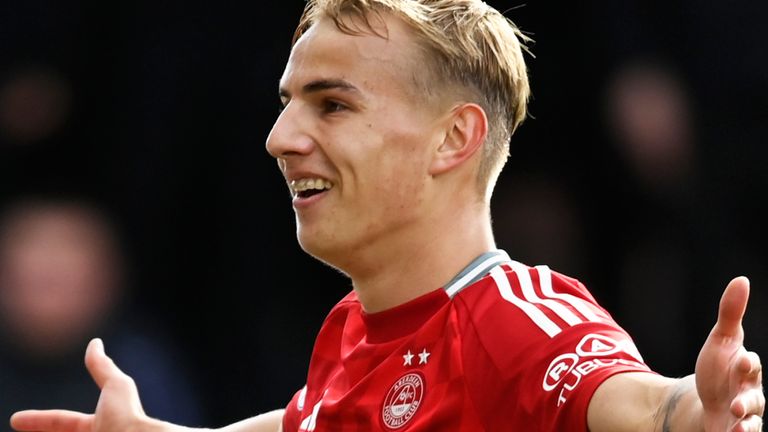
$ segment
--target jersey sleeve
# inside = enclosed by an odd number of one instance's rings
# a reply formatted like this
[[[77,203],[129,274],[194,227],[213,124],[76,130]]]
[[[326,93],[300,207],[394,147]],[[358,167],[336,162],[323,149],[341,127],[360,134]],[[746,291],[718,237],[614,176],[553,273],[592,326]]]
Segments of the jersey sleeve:
[[[469,393],[486,430],[521,430],[586,432],[589,401],[597,387],[609,377],[624,372],[652,372],[644,363],[630,336],[595,301],[579,282],[551,273],[547,269],[525,268],[523,276],[510,271],[487,282],[484,293],[476,298],[467,295],[463,300],[466,316],[471,317],[462,345],[464,365]]]
[[[283,418],[282,427],[283,432],[291,432],[298,431],[301,419],[300,418],[306,392],[306,386],[296,392],[286,407]]]
[[[327,346],[322,342],[328,338],[323,336],[328,334],[333,335],[340,334],[344,324],[345,318],[349,308],[357,304],[356,296],[354,292],[350,292],[328,313],[316,338],[310,363],[310,371],[314,367],[315,363],[324,357],[323,353],[327,350],[334,351],[334,345]],[[308,387],[318,388],[317,383],[312,382],[312,376],[308,374],[307,383],[303,388],[296,392],[286,407],[282,425],[284,432],[297,432],[302,425],[302,417],[305,407],[309,392]],[[320,361],[321,366],[325,363]]]
[[[520,371],[514,381],[520,382],[520,388],[524,395],[521,402],[527,412],[541,424],[537,430],[587,432],[587,413],[590,401],[597,388],[608,378],[618,373],[633,372],[652,372],[643,362],[630,337],[616,326],[605,323],[590,323],[572,327],[530,354],[529,371]]]

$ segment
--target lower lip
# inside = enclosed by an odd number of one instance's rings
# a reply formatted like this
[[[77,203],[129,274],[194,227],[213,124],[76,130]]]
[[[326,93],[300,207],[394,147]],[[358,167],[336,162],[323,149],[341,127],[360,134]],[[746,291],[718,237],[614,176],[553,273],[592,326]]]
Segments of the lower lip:
[[[293,199],[293,207],[296,209],[301,209],[306,208],[312,205],[323,198],[329,191],[323,191],[325,192],[318,193],[306,198],[302,198],[296,195]]]

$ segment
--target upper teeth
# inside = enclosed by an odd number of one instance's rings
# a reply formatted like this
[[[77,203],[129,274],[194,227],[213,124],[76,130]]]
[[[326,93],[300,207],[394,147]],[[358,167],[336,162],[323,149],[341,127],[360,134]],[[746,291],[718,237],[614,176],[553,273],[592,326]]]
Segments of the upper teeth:
[[[318,190],[322,190],[331,189],[333,185],[331,182],[323,179],[319,179],[305,178],[291,181],[290,186],[294,193],[297,193],[313,189]]]

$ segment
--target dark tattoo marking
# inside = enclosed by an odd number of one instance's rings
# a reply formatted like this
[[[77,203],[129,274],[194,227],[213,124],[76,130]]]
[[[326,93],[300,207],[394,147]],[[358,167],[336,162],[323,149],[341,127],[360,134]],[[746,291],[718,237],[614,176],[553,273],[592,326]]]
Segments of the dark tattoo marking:
[[[688,393],[694,386],[690,383],[683,380],[677,384],[674,392],[665,403],[663,413],[664,411],[664,418],[662,426],[662,432],[672,432],[671,423],[671,417],[680,401],[686,393]]]

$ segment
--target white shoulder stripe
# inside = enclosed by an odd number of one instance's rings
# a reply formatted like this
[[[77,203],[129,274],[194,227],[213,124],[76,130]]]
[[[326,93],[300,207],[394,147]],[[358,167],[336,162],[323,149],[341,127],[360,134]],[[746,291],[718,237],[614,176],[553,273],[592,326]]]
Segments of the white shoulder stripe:
[[[510,265],[517,276],[521,286],[524,297],[529,303],[542,305],[553,312],[564,321],[571,326],[579,324],[584,321],[572,312],[572,311],[556,300],[548,299],[543,299],[538,296],[534,289],[532,279],[528,267],[518,262],[512,261]],[[551,274],[547,274],[550,278],[548,281],[551,291]],[[540,274],[540,280],[542,279]]]
[[[479,275],[487,273],[489,269],[502,263],[509,261],[509,256],[505,253],[500,253],[491,256],[482,262],[476,265],[473,269],[457,280],[444,288],[448,296],[452,297],[465,287],[470,282],[479,276]]]
[[[550,268],[544,265],[535,267],[539,274],[540,284],[543,294],[548,297],[560,300],[570,305],[590,321],[595,322],[603,321],[593,310],[591,306],[587,302],[580,298],[566,293],[558,293],[553,290],[552,285],[552,277]]]
[[[553,337],[562,331],[560,327],[551,320],[540,310],[532,304],[517,297],[513,292],[506,274],[499,266],[492,268],[490,273],[495,282],[502,297],[519,308],[539,327],[549,336]]]

